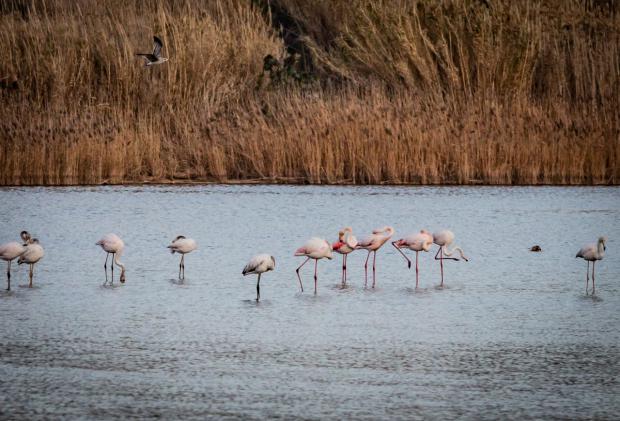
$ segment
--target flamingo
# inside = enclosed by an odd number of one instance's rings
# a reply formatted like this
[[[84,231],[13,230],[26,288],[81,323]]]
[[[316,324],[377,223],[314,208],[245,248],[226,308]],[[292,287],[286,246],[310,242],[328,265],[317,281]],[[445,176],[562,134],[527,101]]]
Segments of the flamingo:
[[[591,261],[592,263],[592,282],[593,284],[592,293],[593,296],[595,292],[595,275],[594,277],[595,268],[594,268],[596,260],[602,260],[604,256],[606,248],[605,244],[608,238],[604,237],[599,237],[598,242],[585,245],[580,249],[576,255],[576,258],[582,258],[588,262],[586,276],[586,296],[588,292],[589,274],[589,267]]]
[[[356,237],[352,233],[352,227],[346,227],[339,231],[339,236],[338,241],[332,244],[332,249],[338,253],[343,255],[342,278],[342,285],[344,286],[346,283],[346,269],[347,255],[353,251],[354,251],[358,243]]]
[[[182,255],[180,262],[179,269],[179,279],[185,279],[184,272],[184,258],[185,254],[189,253],[197,249],[197,245],[196,241],[190,238],[186,238],[185,236],[180,235],[175,238],[167,248],[169,248],[172,254],[177,253]],[[181,271],[183,275],[181,277]]]
[[[29,273],[29,288],[33,287],[32,283],[33,279],[34,271],[34,266],[44,255],[44,250],[40,244],[39,245],[39,240],[35,238],[31,238],[28,236],[25,246],[25,251],[19,256],[18,263],[20,265],[25,263],[29,264],[30,268]]]
[[[433,237],[431,233],[424,229],[417,233],[412,234],[402,239],[392,242],[392,245],[401,253],[408,263],[408,268],[412,267],[410,260],[400,248],[408,248],[416,252],[416,288],[418,288],[419,281],[419,277],[418,256],[420,251],[428,252],[432,246],[433,242]]]
[[[113,284],[113,270],[114,264],[121,267],[120,283],[125,283],[125,266],[121,263],[119,259],[124,249],[124,243],[122,239],[115,234],[111,233],[103,236],[96,244],[100,246],[106,253],[106,260],[104,263],[104,269],[106,276],[106,280],[104,285],[108,282],[107,273],[107,263],[110,252],[113,256],[113,260],[111,264],[111,270],[112,278],[109,284]]]
[[[438,245],[439,249],[435,256],[435,260],[440,260],[441,274],[441,282],[440,286],[443,286],[444,282],[443,275],[443,260],[453,260],[458,261],[458,258],[450,257],[443,257],[445,256],[451,256],[454,252],[458,250],[462,259],[468,262],[468,258],[464,254],[462,249],[455,245],[451,251],[446,249],[454,242],[454,232],[447,230],[443,230],[433,234],[433,239],[434,243]]]
[[[364,249],[369,251],[365,263],[365,286],[367,286],[367,270],[368,260],[371,252],[374,252],[373,257],[373,283],[372,288],[375,288],[376,262],[376,251],[380,248],[394,235],[394,229],[390,226],[387,226],[373,230],[372,234],[358,243],[357,249]]]
[[[333,258],[331,245],[324,239],[313,237],[307,241],[304,245],[296,250],[294,256],[306,256],[307,258],[296,270],[302,293],[303,291],[303,284],[299,272],[302,267],[311,259],[315,259],[314,284],[315,284],[314,293],[317,294],[317,270],[318,260],[324,258],[331,259]]]
[[[274,270],[275,268],[275,258],[268,254],[258,254],[250,259],[250,260],[243,269],[242,274],[244,276],[251,274],[258,274],[256,287],[257,295],[256,301],[258,302],[260,298],[260,280],[262,273]]]
[[[7,286],[6,290],[10,292],[10,282],[11,278],[10,269],[12,261],[16,258],[22,255],[26,250],[26,245],[28,244],[22,244],[18,242],[9,242],[4,244],[0,245],[0,259],[8,262],[7,271]],[[22,231],[20,235],[24,243],[27,243],[31,238],[30,234],[26,231]]]

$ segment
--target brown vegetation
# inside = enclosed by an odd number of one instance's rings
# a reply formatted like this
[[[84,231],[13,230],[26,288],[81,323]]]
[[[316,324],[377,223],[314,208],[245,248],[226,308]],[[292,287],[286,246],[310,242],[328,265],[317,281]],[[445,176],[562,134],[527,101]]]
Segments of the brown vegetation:
[[[405,0],[250,0],[120,1],[7,0],[0,4],[0,185],[48,184],[52,185],[194,180],[227,182],[237,180],[304,183],[619,184],[620,178],[620,14],[615,1],[571,0],[532,1],[488,0],[415,1]],[[134,54],[151,48],[151,35],[158,34],[165,43],[163,55],[171,58],[166,64],[146,69]],[[267,55],[275,57],[269,66],[262,62]]]

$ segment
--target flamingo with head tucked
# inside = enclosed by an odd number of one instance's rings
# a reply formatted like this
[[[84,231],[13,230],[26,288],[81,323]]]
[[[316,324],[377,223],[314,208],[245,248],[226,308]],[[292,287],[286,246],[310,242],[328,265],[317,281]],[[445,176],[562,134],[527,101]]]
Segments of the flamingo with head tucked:
[[[324,239],[314,237],[309,240],[301,247],[297,249],[294,255],[297,256],[306,256],[307,258],[296,270],[302,293],[303,291],[303,284],[299,272],[302,267],[311,259],[315,259],[314,282],[315,286],[314,291],[315,295],[317,292],[317,270],[318,260],[324,258],[331,259],[333,258],[331,245]]]
[[[44,250],[40,244],[38,239],[28,237],[25,246],[25,251],[19,256],[18,263],[19,265],[24,264],[29,264],[29,288],[33,287],[34,266],[44,255]]]
[[[242,275],[245,276],[251,274],[258,274],[256,287],[257,295],[256,301],[258,302],[260,298],[260,281],[262,273],[274,270],[275,268],[275,258],[268,254],[260,254],[255,256],[247,263],[242,272]]]
[[[420,251],[428,252],[432,246],[433,242],[433,237],[431,233],[424,229],[419,232],[412,234],[402,239],[392,242],[392,244],[403,256],[407,260],[409,269],[411,266],[411,261],[400,248],[407,248],[416,252],[416,262],[415,266],[416,272],[416,288],[418,288],[419,282],[419,275],[418,256]]]
[[[394,235],[394,229],[390,225],[373,230],[372,234],[359,242],[356,249],[364,249],[369,251],[365,263],[365,286],[367,286],[367,267],[370,253],[373,253],[373,281],[372,288],[375,288],[376,278],[376,251],[380,248]]]
[[[338,241],[333,243],[332,246],[333,251],[343,255],[342,277],[341,281],[343,286],[346,285],[346,266],[347,258],[348,254],[355,250],[358,243],[356,237],[352,233],[352,227],[346,227],[339,231]]]
[[[594,275],[595,271],[594,266],[597,260],[602,260],[605,254],[607,237],[599,237],[599,238],[597,243],[593,243],[586,245],[579,250],[575,258],[582,258],[588,262],[587,270],[586,275],[586,296],[588,292],[589,274],[589,265],[592,261],[592,281],[593,285],[592,290],[592,296],[595,292],[595,279]]]
[[[10,242],[0,245],[0,259],[8,262],[7,269],[7,286],[6,290],[10,292],[10,286],[11,276],[10,269],[12,261],[16,258],[22,255],[26,250],[27,243],[30,238],[30,234],[26,231],[22,231],[20,235],[24,244],[17,242]]]
[[[123,263],[121,263],[119,259],[124,249],[124,243],[122,239],[115,234],[111,233],[103,236],[96,244],[100,246],[106,253],[106,260],[104,263],[104,268],[106,279],[104,285],[108,282],[107,273],[107,263],[110,252],[113,256],[111,267],[111,272],[112,278],[109,284],[113,284],[113,272],[114,264],[121,267],[121,274],[119,279],[121,283],[125,283],[125,267]]]
[[[433,239],[434,243],[438,245],[439,249],[435,256],[435,260],[440,260],[441,276],[441,282],[440,286],[443,286],[444,282],[443,273],[443,260],[453,260],[458,261],[458,258],[450,257],[455,251],[459,251],[460,255],[463,260],[468,261],[468,258],[464,254],[463,250],[459,246],[454,246],[451,251],[447,248],[453,243],[454,239],[454,232],[447,230],[443,230],[433,234]]]
[[[177,253],[181,254],[179,269],[179,279],[185,279],[184,272],[184,258],[185,254],[189,253],[197,249],[197,245],[196,241],[190,238],[186,238],[185,236],[179,235],[166,247],[170,249],[172,254]]]

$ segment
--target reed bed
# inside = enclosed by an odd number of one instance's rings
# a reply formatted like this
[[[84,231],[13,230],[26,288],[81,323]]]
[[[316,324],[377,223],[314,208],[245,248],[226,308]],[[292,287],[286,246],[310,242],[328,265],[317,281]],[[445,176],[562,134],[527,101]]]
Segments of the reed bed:
[[[211,0],[109,2],[44,0],[11,0],[0,3],[0,185],[48,185],[192,181],[297,183],[412,184],[619,184],[620,178],[620,24],[614,1],[443,1],[355,0],[277,1]],[[158,34],[164,42],[169,63],[145,69],[134,53],[151,49],[151,34]],[[273,72],[264,72],[263,60],[268,54],[289,65],[276,79]]]

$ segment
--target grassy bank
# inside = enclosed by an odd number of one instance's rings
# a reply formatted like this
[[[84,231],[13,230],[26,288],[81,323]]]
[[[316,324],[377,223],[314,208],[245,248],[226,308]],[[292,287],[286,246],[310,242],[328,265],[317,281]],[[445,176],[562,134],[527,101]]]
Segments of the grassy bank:
[[[620,13],[614,1],[555,0],[543,1],[489,1],[305,0],[157,1],[111,2],[43,0],[11,0],[0,3],[0,185],[108,183],[178,180],[294,182],[305,183],[619,184],[620,178]],[[151,34],[158,34],[165,43],[164,53],[171,61],[147,70],[133,54],[151,49]]]

